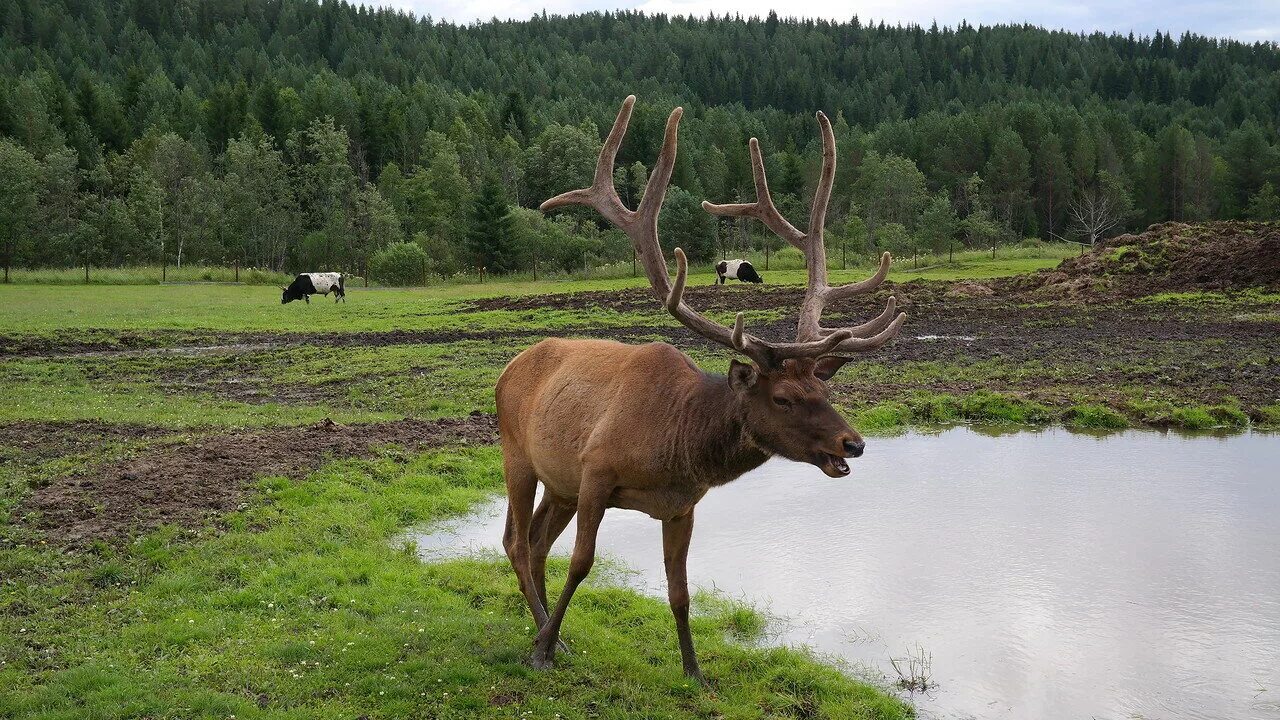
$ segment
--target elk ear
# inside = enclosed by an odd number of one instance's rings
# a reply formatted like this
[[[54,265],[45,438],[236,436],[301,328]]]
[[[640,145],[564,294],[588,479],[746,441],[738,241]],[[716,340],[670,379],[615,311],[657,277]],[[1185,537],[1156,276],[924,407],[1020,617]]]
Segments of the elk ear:
[[[814,370],[814,376],[824,382],[830,380],[842,366],[851,360],[851,358],[836,356],[825,356],[817,360]]]
[[[731,387],[736,390],[746,390],[754,387],[758,379],[758,371],[752,364],[740,362],[736,358],[731,360],[728,376]]]

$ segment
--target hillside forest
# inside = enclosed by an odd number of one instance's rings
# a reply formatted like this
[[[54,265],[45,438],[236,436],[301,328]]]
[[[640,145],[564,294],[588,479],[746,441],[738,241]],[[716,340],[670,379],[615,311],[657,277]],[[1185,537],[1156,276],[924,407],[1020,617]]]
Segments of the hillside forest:
[[[840,164],[827,228],[828,246],[863,255],[885,249],[907,254],[1044,239],[1088,242],[1161,220],[1280,219],[1280,156],[1276,108],[1280,107],[1280,48],[1193,35],[1076,34],[1023,26],[949,28],[730,16],[689,18],[621,12],[456,25],[401,12],[325,0],[0,0],[0,257],[5,269],[136,265],[232,265],[290,271],[331,269],[370,274],[388,284],[413,284],[460,273],[561,271],[631,260],[629,241],[582,210],[543,216],[535,207],[553,194],[589,184],[600,143],[625,95],[640,97],[614,176],[625,202],[638,202],[670,108],[684,106],[678,163],[661,219],[664,247],[682,246],[695,261],[782,246],[765,228],[708,216],[699,203],[753,199],[747,139],[759,137],[775,198],[784,214],[803,227],[820,155],[815,110],[833,118]]]

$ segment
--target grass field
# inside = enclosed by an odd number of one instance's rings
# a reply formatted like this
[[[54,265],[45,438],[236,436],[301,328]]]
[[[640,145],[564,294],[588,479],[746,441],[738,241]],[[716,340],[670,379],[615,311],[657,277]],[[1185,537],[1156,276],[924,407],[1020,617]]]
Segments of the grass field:
[[[711,690],[690,686],[682,676],[667,607],[596,574],[575,602],[564,627],[571,651],[553,672],[537,673],[524,664],[533,633],[505,558],[423,563],[398,539],[406,528],[456,515],[501,489],[500,457],[491,439],[410,446],[388,431],[404,420],[491,423],[493,383],[508,359],[546,335],[672,341],[708,370],[724,370],[729,354],[678,329],[638,279],[622,278],[450,285],[418,289],[350,289],[348,303],[280,304],[273,286],[0,286],[0,598],[0,718],[454,718],[907,717],[911,711],[886,691],[798,651],[758,646],[765,620],[758,612],[711,595],[697,597],[695,631]],[[954,295],[940,280],[989,278],[1053,265],[1055,257],[974,258],[956,264],[894,269],[894,291],[912,316],[906,333],[890,347],[846,367],[833,384],[833,398],[858,428],[871,434],[957,422],[1114,428],[1145,425],[1222,430],[1280,427],[1280,401],[1274,395],[1279,297],[1261,292],[1170,294],[1136,302],[1052,302]],[[706,272],[690,279],[689,301],[724,322],[744,308],[753,333],[782,337],[793,327],[802,270],[771,270],[767,287],[713,287]],[[362,425],[369,452],[326,442],[323,419]],[[206,513],[165,514],[229,484],[234,490]],[[831,309],[850,321],[878,313],[883,294]],[[99,534],[75,534],[47,524],[57,511]],[[290,471],[256,471],[304,450],[311,459]],[[265,426],[285,434],[254,448]],[[865,270],[832,273],[835,281],[859,279]]]
[[[14,269],[11,273],[12,284],[65,286],[156,285],[163,283],[240,283],[263,286],[280,286],[288,283],[293,276],[268,270],[192,265],[179,268],[154,265],[113,268],[91,268],[87,284],[83,268]],[[967,250],[941,255],[924,254],[904,260],[903,265],[942,275],[975,271],[987,276],[1028,271],[1078,253],[1080,246],[1072,243],[1045,243],[1034,241],[1026,246],[1008,246],[997,249],[997,258],[992,258],[989,250]],[[502,292],[513,292],[518,286],[545,292],[555,285],[566,282],[625,280],[632,276],[633,268],[627,261],[609,265],[592,267],[573,273],[542,273],[537,283],[528,272],[505,276],[490,284],[503,288]],[[735,253],[735,257],[751,260],[761,271],[784,273],[787,278],[806,268],[803,256],[794,248],[784,248],[767,258],[760,252]],[[432,278],[433,289],[483,284],[477,274],[465,272],[448,279]],[[855,271],[872,267],[879,261],[876,257],[851,254],[846,258],[848,268]],[[692,274],[713,274],[711,264],[691,267]],[[830,266],[841,266],[838,251],[833,251]],[[364,278],[354,277],[348,283],[357,286],[365,285]],[[375,277],[371,284],[380,285]]]

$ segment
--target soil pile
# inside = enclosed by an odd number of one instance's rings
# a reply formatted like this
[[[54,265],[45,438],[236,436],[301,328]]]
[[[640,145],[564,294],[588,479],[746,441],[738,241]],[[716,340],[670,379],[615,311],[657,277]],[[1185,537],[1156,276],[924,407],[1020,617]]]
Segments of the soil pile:
[[[1280,288],[1280,223],[1222,221],[1191,224],[1170,222],[1151,226],[1139,235],[1123,235],[1104,241],[1084,256],[1066,259],[1056,268],[992,283],[998,289],[1015,293],[1030,293],[1044,297],[1068,297],[1082,295],[1101,295],[1121,298],[1136,297],[1158,293],[1200,290],[1240,290],[1257,287]]]
[[[50,533],[50,541],[70,546],[84,545],[95,539],[116,539],[169,524],[198,528],[212,516],[237,510],[254,478],[275,475],[299,477],[334,458],[371,456],[379,446],[394,445],[415,449],[455,444],[489,444],[497,441],[496,417],[477,413],[469,417],[430,421],[409,419],[385,423],[341,425],[328,421],[306,427],[279,428],[195,437],[134,458],[95,467],[83,473],[63,477],[36,489],[17,514],[33,513],[34,526]]]

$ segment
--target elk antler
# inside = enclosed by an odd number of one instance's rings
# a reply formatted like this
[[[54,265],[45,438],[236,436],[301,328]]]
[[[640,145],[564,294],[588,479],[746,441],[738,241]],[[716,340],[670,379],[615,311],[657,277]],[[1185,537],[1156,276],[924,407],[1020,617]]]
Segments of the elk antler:
[[[613,178],[613,164],[627,129],[636,98],[632,95],[627,97],[600,152],[592,185],[588,188],[573,190],[546,200],[539,208],[544,211],[573,204],[578,204],[593,208],[631,239],[655,294],[674,318],[699,335],[742,353],[763,367],[772,367],[789,358],[819,356],[831,353],[843,343],[851,341],[857,328],[833,331],[806,341],[789,343],[769,343],[745,332],[743,313],[739,312],[731,329],[697,312],[682,301],[687,274],[687,258],[680,248],[674,249],[678,271],[673,285],[658,238],[657,221],[675,163],[678,127],[683,111],[680,107],[674,109],[668,119],[661,151],[648,180],[641,203],[635,212],[626,208],[615,189]],[[757,177],[763,178],[763,169]]]
[[[860,282],[834,287],[828,286],[825,245],[823,236],[825,217],[833,186],[836,162],[835,138],[829,120],[821,111],[817,115],[823,142],[823,160],[819,182],[812,201],[807,232],[801,232],[780,214],[771,198],[760,148],[756,138],[750,138],[749,147],[757,199],[754,203],[726,204],[701,203],[706,211],[717,216],[754,218],[761,221],[776,234],[805,254],[808,277],[808,284],[799,316],[796,341],[810,343],[848,333],[846,338],[827,351],[833,354],[868,351],[879,347],[898,334],[906,314],[896,313],[896,298],[890,297],[883,312],[872,320],[853,328],[834,329],[822,327],[820,321],[826,303],[869,292],[877,287],[886,277],[891,261],[889,252],[882,253],[879,269],[869,278]]]

